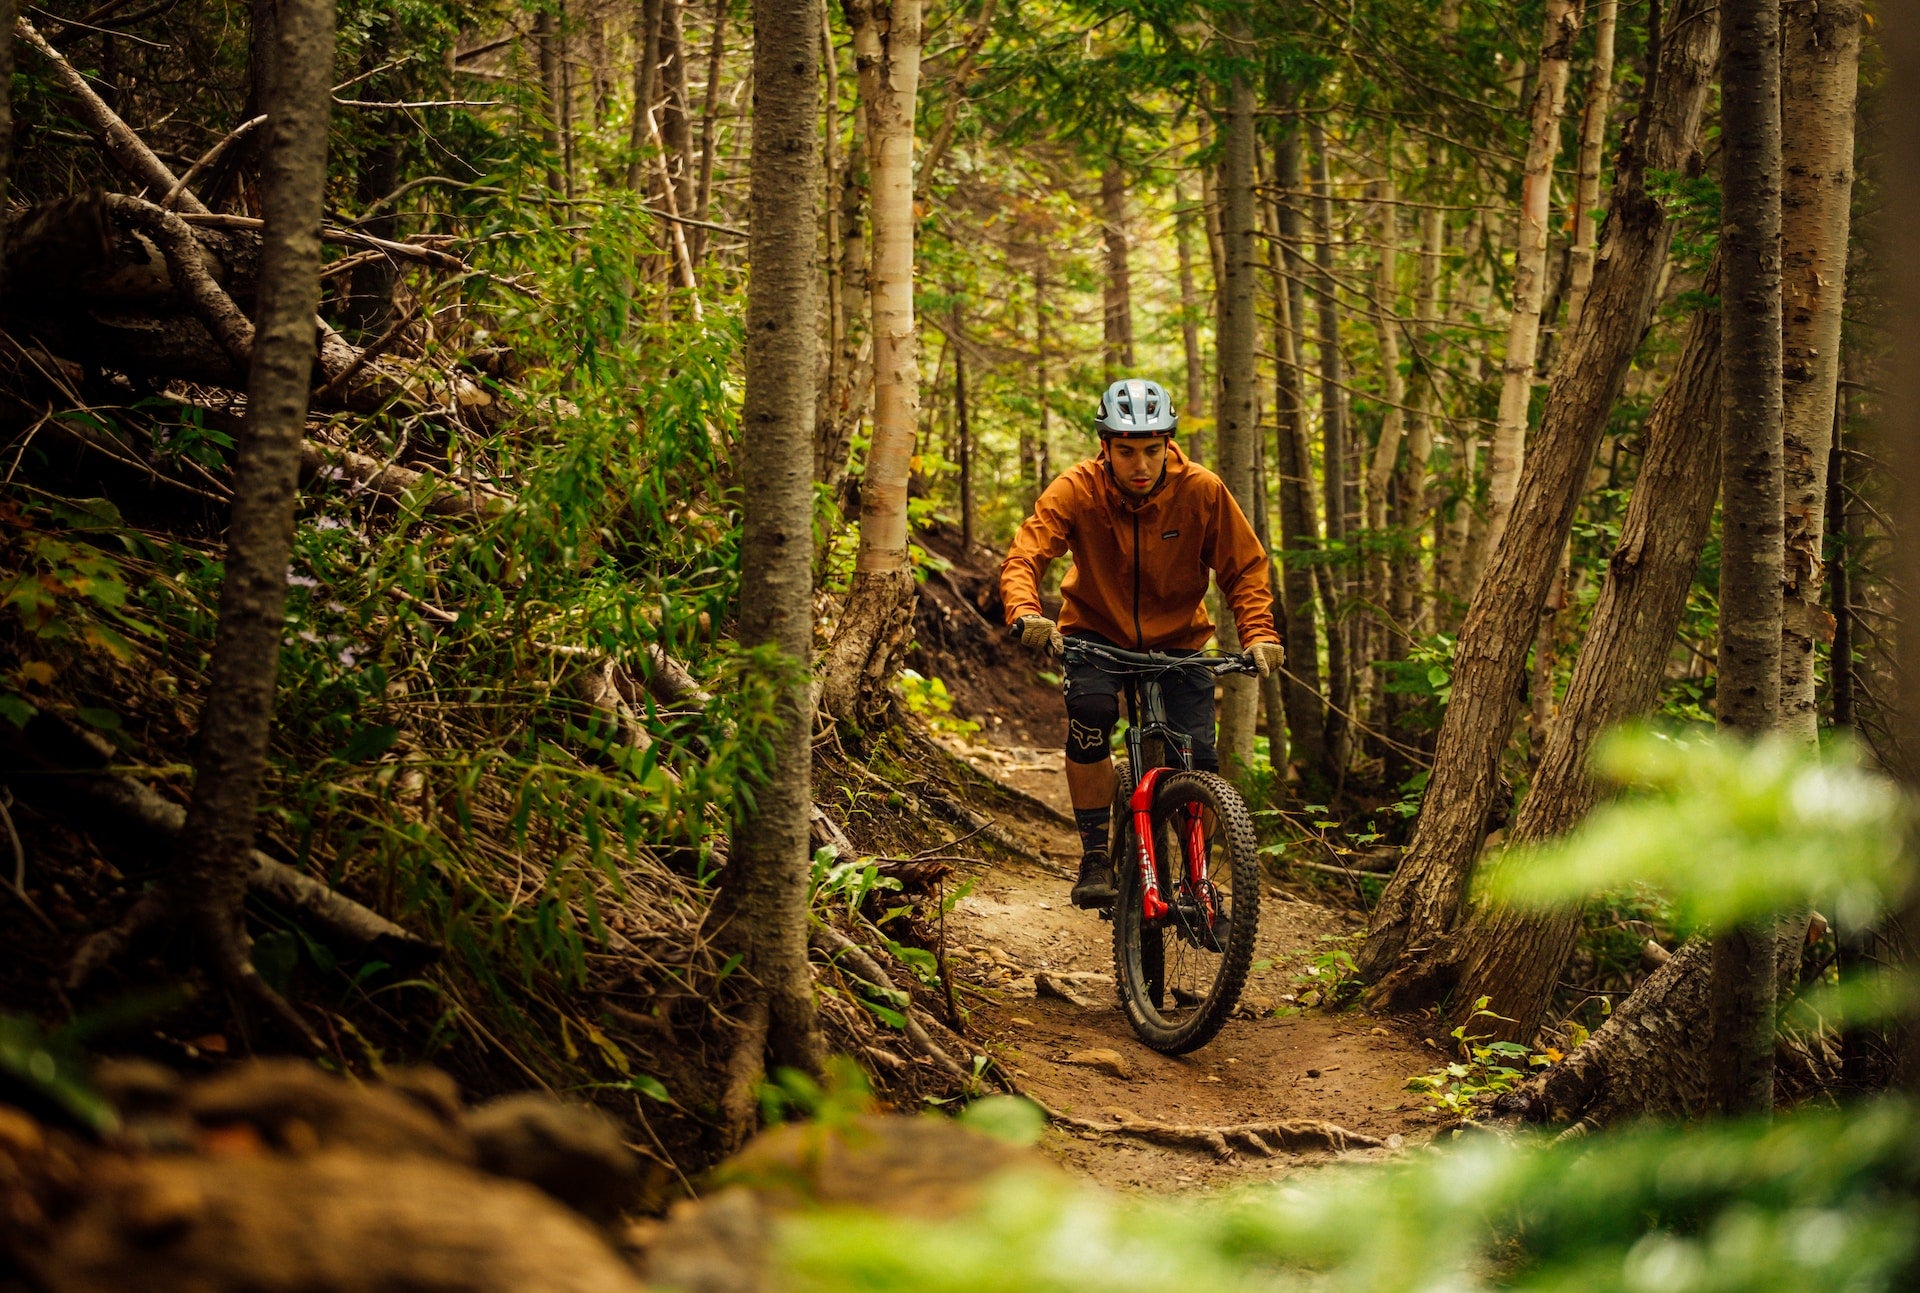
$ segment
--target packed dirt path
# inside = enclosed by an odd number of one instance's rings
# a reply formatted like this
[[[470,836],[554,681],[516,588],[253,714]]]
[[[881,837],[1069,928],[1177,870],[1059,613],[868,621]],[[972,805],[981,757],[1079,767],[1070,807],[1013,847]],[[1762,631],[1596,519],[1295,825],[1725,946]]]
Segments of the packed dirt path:
[[[1317,983],[1310,963],[1360,930],[1357,916],[1296,897],[1269,880],[1262,898],[1260,941],[1240,1011],[1211,1043],[1187,1057],[1164,1057],[1138,1041],[1114,1000],[1111,924],[1067,901],[1080,846],[1067,816],[1061,753],[1014,746],[971,747],[967,752],[974,767],[1042,803],[999,824],[1041,859],[973,868],[973,890],[954,907],[947,933],[949,956],[968,962],[958,977],[983,986],[969,1001],[970,1023],[1006,1071],[1027,1091],[1060,1113],[1101,1121],[1117,1109],[1159,1122],[1214,1126],[1266,1120],[1322,1120],[1399,1145],[1426,1139],[1440,1122],[1405,1085],[1407,1077],[1431,1070],[1445,1059],[1408,1022],[1375,1019],[1356,1009],[1335,1013],[1290,1006]],[[1157,1190],[1209,1189],[1280,1174],[1331,1156],[1280,1153],[1271,1159],[1244,1151],[1225,1163],[1205,1151],[1160,1147],[1126,1136],[1074,1131],[1050,1126],[1042,1146],[1069,1167],[1114,1187]],[[1036,974],[1064,986],[1085,1005],[1036,991]],[[1376,1158],[1391,1150],[1349,1151]]]

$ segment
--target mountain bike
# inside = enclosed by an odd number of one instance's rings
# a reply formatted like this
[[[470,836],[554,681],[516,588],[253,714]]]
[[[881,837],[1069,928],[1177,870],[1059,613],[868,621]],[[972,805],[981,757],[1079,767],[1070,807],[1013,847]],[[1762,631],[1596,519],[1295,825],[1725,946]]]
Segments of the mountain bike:
[[[1183,655],[1129,651],[1069,637],[1062,648],[1065,660],[1124,677],[1128,703],[1127,758],[1118,762],[1110,854],[1117,869],[1117,897],[1112,911],[1116,991],[1132,1029],[1147,1045],[1166,1054],[1185,1054],[1211,1041],[1234,1010],[1248,973],[1257,934],[1260,873],[1252,817],[1241,795],[1221,776],[1193,768],[1191,738],[1168,724],[1161,680],[1175,670],[1205,670],[1213,675],[1258,673],[1250,655]]]

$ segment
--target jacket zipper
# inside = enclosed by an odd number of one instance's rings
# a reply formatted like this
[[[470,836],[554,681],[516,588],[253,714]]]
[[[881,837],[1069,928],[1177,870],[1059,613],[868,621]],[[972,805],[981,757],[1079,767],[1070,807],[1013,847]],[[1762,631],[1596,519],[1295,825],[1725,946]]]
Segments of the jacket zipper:
[[[1130,509],[1132,513],[1133,539],[1134,543],[1133,582],[1133,617],[1136,633],[1136,650],[1144,650],[1143,634],[1140,619],[1140,581],[1141,551],[1138,509]]]

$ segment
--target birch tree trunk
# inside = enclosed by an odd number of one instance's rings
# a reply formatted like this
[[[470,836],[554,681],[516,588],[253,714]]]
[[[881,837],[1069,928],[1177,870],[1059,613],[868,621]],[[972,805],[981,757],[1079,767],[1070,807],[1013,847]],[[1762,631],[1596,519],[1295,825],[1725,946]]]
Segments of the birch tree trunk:
[[[1227,110],[1223,124],[1221,184],[1224,273],[1218,297],[1216,352],[1219,371],[1217,471],[1247,517],[1257,516],[1256,465],[1259,430],[1256,421],[1257,345],[1256,297],[1258,268],[1255,240],[1255,97],[1252,83],[1243,73],[1234,75],[1227,88]],[[1238,675],[1222,680],[1219,744],[1222,769],[1231,776],[1243,777],[1253,758],[1259,690],[1253,679]],[[1229,21],[1225,38],[1236,54],[1249,40],[1244,19]],[[1241,645],[1230,615],[1222,614],[1220,628],[1222,645],[1236,650]]]
[[[1452,690],[1414,838],[1376,908],[1357,962],[1364,976],[1379,981],[1406,953],[1432,946],[1454,925],[1499,783],[1498,764],[1509,737],[1536,617],[1567,537],[1586,475],[1653,307],[1672,229],[1661,199],[1645,185],[1650,171],[1685,171],[1693,154],[1719,39],[1712,0],[1682,0],[1673,12],[1652,97],[1642,105],[1645,146],[1629,151],[1616,173],[1606,254],[1599,261],[1580,331],[1570,336],[1566,355],[1554,374],[1539,432],[1502,541],[1494,549],[1468,610],[1457,648]]]
[[[1547,0],[1545,25],[1531,111],[1529,142],[1524,164],[1513,276],[1513,302],[1508,328],[1500,402],[1491,447],[1488,545],[1497,546],[1509,520],[1523,465],[1540,330],[1554,163],[1559,151],[1560,121],[1578,17],[1571,0]]]
[[[1827,465],[1832,448],[1849,240],[1861,5],[1853,0],[1787,0],[1783,5],[1782,120],[1793,125],[1782,137],[1782,214],[1781,227],[1785,572],[1779,726],[1791,736],[1811,743],[1819,735],[1814,666],[1816,642],[1829,638],[1833,623],[1822,605],[1822,553]]]
[[[1319,354],[1323,433],[1322,462],[1326,542],[1332,561],[1319,567],[1325,614],[1328,668],[1326,692],[1327,708],[1323,774],[1331,787],[1344,781],[1350,735],[1347,713],[1352,705],[1351,633],[1348,617],[1352,571],[1347,559],[1346,467],[1348,454],[1346,380],[1334,268],[1331,180],[1324,132],[1316,116],[1308,126],[1313,163],[1316,281],[1319,321]]]
[[[1717,714],[1721,729],[1756,737],[1774,730],[1779,720],[1783,554],[1781,266],[1780,0],[1723,0],[1726,45],[1722,75],[1722,133],[1724,164],[1721,245],[1723,264],[1723,422],[1725,429]],[[1710,1006],[1714,1041],[1710,1088],[1716,1108],[1727,1116],[1771,1109],[1773,1078],[1774,940],[1771,926],[1723,928],[1712,937]]]
[[[908,554],[907,484],[918,420],[919,378],[913,295],[914,238],[913,185],[914,117],[922,39],[920,0],[846,0],[845,8],[853,34],[871,170],[872,216],[871,323],[874,355],[873,428],[861,491],[860,535],[852,584],[821,673],[821,701],[831,715],[853,724],[880,706],[910,632],[916,591]]]
[[[193,792],[168,872],[116,929],[91,938],[75,959],[75,979],[118,950],[137,929],[162,921],[179,922],[195,932],[203,961],[238,999],[264,1006],[313,1050],[320,1047],[308,1026],[260,977],[251,963],[243,906],[268,757],[305,420],[316,349],[315,319],[320,297],[321,226],[334,50],[334,0],[285,0],[277,6],[274,66],[269,80],[267,132],[259,189],[264,220],[254,322],[246,328],[251,350],[245,429],[237,445],[218,620],[195,742]]]
[[[1597,225],[1595,212],[1599,199],[1605,141],[1612,100],[1612,85],[1618,0],[1598,0],[1593,62],[1586,92],[1577,157],[1572,240],[1570,249],[1567,330],[1572,332],[1578,325],[1593,275]]]
[[[1285,704],[1292,756],[1306,774],[1317,775],[1325,764],[1325,709],[1320,696],[1319,642],[1316,622],[1314,573],[1320,548],[1302,361],[1306,262],[1302,253],[1306,229],[1300,206],[1301,170],[1297,130],[1289,129],[1274,147],[1277,234],[1269,253],[1274,277],[1276,369],[1276,437],[1282,558],[1282,606],[1288,656]]]
[[[738,640],[743,647],[773,646],[776,657],[755,682],[778,696],[768,782],[736,808],[730,860],[722,872],[712,918],[720,945],[742,957],[743,978],[755,988],[722,1102],[728,1133],[736,1143],[753,1125],[761,1073],[769,1063],[819,1074],[824,1058],[807,955],[812,722],[808,678],[812,649],[812,456],[818,347],[817,310],[819,171],[820,0],[755,0],[749,222],[755,250],[748,284],[742,462],[743,522]]]
[[[1130,246],[1127,225],[1127,188],[1125,174],[1117,159],[1109,158],[1101,172],[1102,234],[1106,271],[1103,289],[1103,346],[1104,382],[1111,383],[1130,372],[1135,362],[1131,301]]]

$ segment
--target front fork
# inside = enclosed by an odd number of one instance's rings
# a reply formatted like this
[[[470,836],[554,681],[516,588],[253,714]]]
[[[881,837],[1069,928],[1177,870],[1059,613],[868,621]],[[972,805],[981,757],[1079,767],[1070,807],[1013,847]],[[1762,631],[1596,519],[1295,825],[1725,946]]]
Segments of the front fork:
[[[1150,921],[1163,918],[1169,912],[1169,905],[1161,893],[1158,883],[1151,817],[1151,805],[1159,778],[1177,769],[1158,767],[1147,771],[1136,784],[1129,801],[1137,847],[1136,863],[1139,869],[1143,918]],[[1187,884],[1200,906],[1205,928],[1211,928],[1215,913],[1210,887],[1205,883],[1206,848],[1203,806],[1194,802],[1183,808],[1187,861]]]

